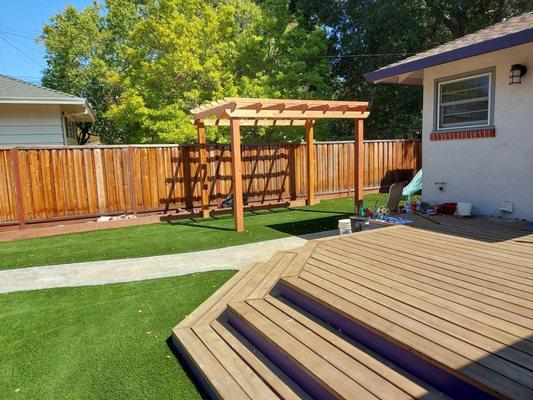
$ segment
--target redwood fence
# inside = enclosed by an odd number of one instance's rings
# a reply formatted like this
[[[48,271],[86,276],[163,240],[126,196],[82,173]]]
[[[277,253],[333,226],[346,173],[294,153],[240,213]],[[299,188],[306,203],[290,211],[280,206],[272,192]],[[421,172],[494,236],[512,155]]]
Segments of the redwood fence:
[[[134,146],[71,147],[67,148],[26,148],[0,149],[0,225],[18,225],[23,229],[26,223],[49,222],[130,212],[134,213],[188,209],[198,205],[200,200],[198,147],[193,145]],[[285,202],[306,196],[306,159],[305,144],[242,145],[243,185],[245,194],[249,202]],[[377,191],[389,187],[392,182],[409,179],[421,166],[421,141],[385,140],[381,141],[365,141],[365,170],[364,175],[365,191]],[[354,142],[341,142],[319,142],[315,144],[316,164],[316,183],[315,192],[317,196],[342,197],[354,189]],[[230,145],[208,145],[208,180],[211,205],[217,205],[231,190]]]

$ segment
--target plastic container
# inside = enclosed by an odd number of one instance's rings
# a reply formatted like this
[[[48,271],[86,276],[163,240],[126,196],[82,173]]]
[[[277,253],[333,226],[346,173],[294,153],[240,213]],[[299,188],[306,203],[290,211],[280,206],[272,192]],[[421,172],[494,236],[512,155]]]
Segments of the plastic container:
[[[457,205],[457,214],[460,216],[470,216],[472,211],[472,204],[470,203],[466,203],[458,202]]]
[[[444,214],[450,215],[454,215],[457,209],[457,203],[445,203],[438,205],[438,212]]]
[[[350,219],[342,219],[338,221],[338,227],[340,236],[341,235],[348,234],[352,233],[351,223]]]
[[[368,224],[369,219],[365,217],[357,216],[352,216],[348,219],[351,223],[351,231],[354,232],[358,232],[364,230]]]

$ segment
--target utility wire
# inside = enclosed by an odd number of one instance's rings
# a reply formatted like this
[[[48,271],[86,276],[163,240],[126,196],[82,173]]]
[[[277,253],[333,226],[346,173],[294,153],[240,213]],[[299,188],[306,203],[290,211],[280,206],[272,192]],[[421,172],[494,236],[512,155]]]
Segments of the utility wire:
[[[16,33],[27,34],[40,34],[41,32],[36,30],[24,28],[20,28],[9,26],[4,25],[0,25],[0,27],[1,29],[11,31]]]
[[[5,38],[8,39],[15,42],[29,50],[30,50],[40,55],[41,55],[41,52],[34,47],[32,47],[18,40],[13,37],[9,37],[9,36]],[[0,30],[0,36],[4,36],[5,37],[6,33]]]
[[[15,45],[6,39],[6,37],[2,35],[0,35],[0,39],[1,39],[16,50],[21,54],[32,61],[36,64],[42,68],[46,68],[46,67],[32,57],[27,54]]]
[[[13,36],[11,37],[16,37],[33,41],[37,40],[36,39],[36,37],[34,37],[23,35],[18,34],[7,31],[1,28],[0,27],[0,32],[1,32],[6,35]]]

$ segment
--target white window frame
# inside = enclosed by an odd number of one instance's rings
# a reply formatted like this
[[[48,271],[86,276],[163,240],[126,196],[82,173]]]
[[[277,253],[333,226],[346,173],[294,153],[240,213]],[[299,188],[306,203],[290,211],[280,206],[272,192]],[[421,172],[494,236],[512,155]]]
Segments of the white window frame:
[[[436,110],[435,131],[445,131],[485,127],[492,126],[493,124],[494,85],[494,69],[491,69],[482,71],[472,72],[453,77],[443,78],[436,81],[436,93],[435,100]],[[442,85],[475,78],[482,76],[489,76],[488,99],[488,104],[487,123],[472,125],[465,125],[461,123],[456,123],[453,125],[441,126],[440,122],[441,120],[441,89]]]

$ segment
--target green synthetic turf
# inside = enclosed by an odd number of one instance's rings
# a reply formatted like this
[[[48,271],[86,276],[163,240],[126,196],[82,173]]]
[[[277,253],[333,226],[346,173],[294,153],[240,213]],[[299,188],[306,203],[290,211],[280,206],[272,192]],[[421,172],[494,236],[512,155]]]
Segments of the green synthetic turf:
[[[233,219],[231,215],[215,217],[207,220],[191,219],[88,232],[0,243],[0,270],[54,264],[150,256],[189,252],[231,246],[333,229],[337,228],[338,219],[351,213],[353,209],[353,197],[324,201],[314,206],[287,208],[280,208],[245,214],[245,233],[236,233],[233,229]],[[372,208],[386,203],[387,194],[365,195],[365,203]]]
[[[215,271],[178,277],[110,285],[40,290],[0,295],[0,399],[33,399],[38,400],[77,399],[81,400],[102,399],[154,399],[198,399],[202,396],[172,351],[170,339],[171,329],[236,272],[234,271]]]

